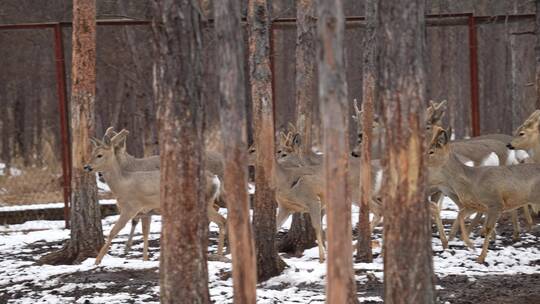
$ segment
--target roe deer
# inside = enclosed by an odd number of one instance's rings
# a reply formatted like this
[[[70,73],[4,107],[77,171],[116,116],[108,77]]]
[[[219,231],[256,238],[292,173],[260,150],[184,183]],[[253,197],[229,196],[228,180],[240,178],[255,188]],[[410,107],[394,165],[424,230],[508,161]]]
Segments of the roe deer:
[[[84,167],[86,171],[100,171],[109,185],[113,193],[118,199],[120,217],[111,230],[106,242],[100,251],[95,261],[96,265],[100,264],[103,256],[107,253],[113,239],[128,221],[140,213],[147,213],[160,207],[160,170],[144,171],[131,171],[121,166],[116,149],[115,149],[129,132],[127,130],[123,130],[109,140],[102,142],[96,138],[91,140],[94,146],[92,153],[92,161]],[[219,194],[220,184],[219,179],[209,172],[205,171],[206,185],[207,210],[209,213],[209,219],[220,226],[220,244],[218,250],[220,254],[223,247],[224,233],[225,229],[224,222],[224,218],[216,212],[213,206],[215,200]],[[143,220],[143,232],[144,244],[143,259],[148,260],[148,231]]]
[[[126,147],[127,147],[126,142],[127,136],[122,136],[115,147],[116,155],[121,166],[128,171],[151,171],[160,169],[160,159],[159,155],[152,156],[141,158],[136,158],[128,153]],[[132,245],[135,229],[139,221],[143,219],[143,233],[148,233],[152,215],[160,212],[154,211],[144,214],[140,214],[132,219],[131,230],[124,250],[126,254],[130,251]],[[205,154],[206,160],[205,164],[208,171],[218,176],[221,182],[223,179],[223,170],[222,157],[219,153],[207,151]],[[118,134],[113,127],[109,127],[106,131],[103,138],[103,142],[109,140]],[[212,217],[221,222],[225,219],[221,219],[215,213]],[[220,198],[223,194],[223,187],[219,190]]]
[[[527,162],[540,164],[540,110],[535,110],[525,121],[522,125],[518,127],[514,133],[514,137],[512,137],[507,146],[511,150],[518,149],[528,151],[530,157]],[[532,205],[534,213],[538,214],[540,211],[537,207],[533,206]]]
[[[278,230],[292,213],[308,213],[311,219],[311,223],[315,231],[319,250],[319,260],[321,263],[325,260],[324,243],[323,244],[321,213],[325,208],[324,181],[319,174],[315,174],[319,166],[306,167],[285,165],[277,160],[277,157],[273,156],[273,162],[274,170],[271,182],[275,192],[276,199],[278,206],[278,210],[276,222],[276,227]],[[253,164],[255,160],[256,151],[254,147],[250,146],[248,150],[248,163]]]
[[[518,154],[510,153],[506,146],[509,135],[499,134],[490,134],[483,136],[475,137],[470,139],[450,141],[450,147],[460,161],[465,164],[470,163],[474,166],[497,165],[509,165],[518,163],[517,158]],[[446,110],[446,100],[438,103],[430,100],[430,105],[426,110],[426,125],[427,133],[426,138],[430,140],[432,133],[432,127],[442,127],[442,119]],[[520,229],[517,214],[517,210],[512,212],[512,221],[514,229],[514,240],[519,239]],[[529,228],[532,226],[532,220],[527,207],[523,207],[523,212]],[[457,220],[455,221],[449,235],[450,241],[454,238],[459,228]],[[493,152],[498,158],[498,163],[488,164],[484,161],[489,159]],[[471,226],[475,226],[483,215],[478,213]],[[436,199],[441,193],[434,193],[432,196]],[[445,195],[450,196],[450,194],[447,188]],[[455,202],[458,206],[460,202]]]
[[[459,211],[458,218],[463,231],[467,231],[463,218],[474,211],[482,212],[487,214],[485,227],[486,234],[481,253],[477,260],[479,263],[483,263],[486,257],[490,238],[495,225],[502,212],[509,211],[531,204],[540,204],[540,164],[520,164],[508,166],[474,167],[469,167],[463,164],[449,146],[449,138],[445,129],[435,126],[433,136],[428,150],[427,163],[432,179],[438,179],[440,183],[447,185],[458,198],[463,208]],[[468,238],[468,234],[463,233],[464,242],[473,249],[473,245]]]

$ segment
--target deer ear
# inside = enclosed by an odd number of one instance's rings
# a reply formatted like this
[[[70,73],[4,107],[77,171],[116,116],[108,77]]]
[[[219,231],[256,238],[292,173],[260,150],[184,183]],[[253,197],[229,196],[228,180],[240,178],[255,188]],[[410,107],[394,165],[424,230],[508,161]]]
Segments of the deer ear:
[[[110,140],[112,146],[117,147],[123,142],[124,142],[126,138],[129,133],[130,132],[125,129],[123,129],[112,138]]]
[[[104,134],[103,139],[104,141],[106,138],[111,139],[113,137],[118,133],[114,131],[114,127],[110,126],[112,127],[107,128],[107,129]]]
[[[300,146],[301,144],[301,137],[299,133],[295,133],[297,134],[294,134],[292,142],[293,144],[293,146]]]
[[[439,145],[441,147],[445,146],[448,142],[448,133],[444,129],[440,129],[438,132],[436,140],[438,146]]]

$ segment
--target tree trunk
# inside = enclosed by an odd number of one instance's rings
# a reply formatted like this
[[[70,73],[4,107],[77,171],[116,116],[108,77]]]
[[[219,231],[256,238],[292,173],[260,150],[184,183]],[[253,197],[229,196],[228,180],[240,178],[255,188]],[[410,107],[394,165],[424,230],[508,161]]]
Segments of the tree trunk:
[[[307,157],[312,154],[312,130],[313,100],[316,100],[316,80],[315,76],[316,70],[316,33],[315,0],[297,0],[297,27],[296,50],[296,128],[301,132],[303,145],[302,150],[304,156]]]
[[[92,147],[89,138],[95,134],[94,104],[95,100],[96,76],[96,41],[95,0],[76,0],[73,4],[73,30],[71,110],[72,169],[71,194],[71,237],[62,250],[49,254],[41,259],[41,263],[52,264],[67,264],[80,262],[90,257],[96,257],[103,244],[103,238],[100,209],[97,197],[97,189],[95,181],[95,174],[85,172],[83,167],[90,160]]]
[[[154,91],[158,109],[161,164],[161,189],[162,223],[160,269],[160,283],[161,303],[210,303],[208,285],[207,253],[208,223],[205,198],[203,118],[203,106],[201,96],[202,76],[202,60],[201,27],[199,9],[193,1],[154,1],[154,39],[156,43],[155,84]]]
[[[309,161],[312,145],[313,100],[316,100],[316,53],[316,31],[315,0],[300,0],[296,2],[297,22],[296,55],[296,127],[302,135],[302,158]],[[312,225],[308,214],[294,213],[290,229],[279,245],[280,251],[291,253],[296,256],[301,256],[306,249],[316,246],[316,235]]]
[[[385,173],[385,184],[383,189],[384,219],[384,303],[434,303],[433,266],[431,244],[430,213],[425,193],[424,138],[425,123],[423,117],[425,101],[424,39],[425,35],[424,0],[379,2],[378,32],[380,30],[380,45],[386,46],[380,50],[381,102],[384,115],[386,148],[384,157]]]
[[[535,52],[536,64],[536,68],[535,72],[536,72],[535,78],[536,86],[536,107],[540,109],[540,0],[536,0],[536,16],[535,20],[536,38]]]
[[[274,141],[273,99],[269,47],[270,19],[268,2],[264,0],[249,0],[248,5],[249,60],[250,70],[251,92],[253,106],[254,142],[257,153],[255,165],[255,184],[256,190],[254,200],[253,221],[257,259],[257,280],[261,282],[278,275],[284,270],[285,263],[279,256],[276,249],[276,215],[275,188],[272,182],[273,173]]]
[[[361,195],[360,199],[361,205],[359,216],[357,250],[356,261],[368,263],[372,262],[371,231],[369,217],[369,203],[372,197],[371,184],[372,186],[371,163],[372,129],[373,122],[374,102],[376,99],[377,88],[376,83],[377,78],[376,71],[376,60],[377,44],[376,34],[377,0],[366,0],[365,8],[366,24],[363,45],[363,93],[362,100],[363,116],[356,119],[362,119],[363,131],[360,171],[361,170],[360,188]]]
[[[348,170],[349,140],[348,133],[348,115],[347,88],[344,57],[344,46],[343,42],[345,26],[343,11],[343,4],[341,0],[319,1],[317,9],[319,48],[318,58],[319,82],[319,100],[323,124],[324,167],[326,179],[325,196],[327,211],[327,229],[328,249],[326,303],[358,303],[353,272],[352,253],[351,203],[349,199]]]
[[[240,0],[223,0],[214,2],[216,40],[218,49],[219,85],[221,108],[220,119],[224,149],[224,179],[225,199],[227,203],[230,244],[233,261],[234,303],[256,303],[256,263],[254,245],[249,210],[249,203],[247,189],[247,145],[246,122],[246,98],[245,89],[243,43],[241,20],[241,11]]]

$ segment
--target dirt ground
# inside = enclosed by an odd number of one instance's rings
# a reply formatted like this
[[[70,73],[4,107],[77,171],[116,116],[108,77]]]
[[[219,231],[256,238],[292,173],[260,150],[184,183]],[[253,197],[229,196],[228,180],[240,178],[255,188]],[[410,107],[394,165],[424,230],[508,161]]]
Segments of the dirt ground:
[[[27,296],[27,291],[17,290],[16,286],[24,286],[24,288],[38,293],[61,294],[64,298],[71,297],[79,303],[91,303],[84,298],[96,295],[127,293],[133,295],[140,295],[144,297],[130,300],[125,303],[132,303],[159,302],[159,277],[158,268],[142,269],[110,269],[102,267],[87,271],[83,271],[53,276],[50,280],[57,280],[59,284],[52,286],[42,286],[34,281],[30,280],[26,282],[14,284],[0,284],[0,303],[14,302]],[[439,303],[466,304],[533,304],[540,303],[540,272],[535,274],[495,275],[491,274],[475,276],[467,275],[451,275],[435,278],[437,289],[436,293]],[[368,299],[362,303],[381,303],[380,300],[370,300],[366,297],[383,297],[383,285],[378,275],[383,270],[357,270],[357,275],[367,275],[367,281],[357,283],[358,295]],[[17,258],[23,261],[34,261],[35,257],[61,247],[62,241],[52,242],[39,241],[27,245]],[[512,243],[511,224],[504,222],[499,227],[499,235],[503,235],[503,243]],[[314,284],[305,284],[296,287],[317,293],[324,294],[325,290],[324,281]],[[159,250],[159,239],[150,240],[151,260],[157,260],[157,254]],[[129,254],[117,253],[115,255],[137,259],[141,259],[141,251],[135,250]],[[230,273],[224,272],[219,274],[219,278],[224,282],[230,278]],[[211,231],[210,245],[214,245],[217,235]],[[284,285],[272,286],[273,290],[282,290],[290,286]],[[540,236],[540,226],[536,225],[533,235]],[[74,289],[62,290],[62,286],[77,285]],[[526,243],[522,246],[539,247],[538,243]],[[135,246],[141,246],[141,239],[135,239]],[[494,245],[491,252],[495,252],[502,249]],[[0,252],[0,260],[8,258],[4,253]],[[540,268],[540,260],[530,262]],[[118,246],[124,244],[122,240],[113,242]],[[100,283],[106,284],[100,287]],[[454,249],[460,248],[455,245]],[[449,252],[453,249],[451,245]]]

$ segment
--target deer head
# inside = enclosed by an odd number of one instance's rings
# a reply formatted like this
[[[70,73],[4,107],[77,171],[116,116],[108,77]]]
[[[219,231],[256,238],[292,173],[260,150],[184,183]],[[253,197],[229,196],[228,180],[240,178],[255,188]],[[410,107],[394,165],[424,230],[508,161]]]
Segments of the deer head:
[[[359,109],[357,104],[357,100],[355,99],[353,104],[355,113],[352,117],[355,122],[356,122],[357,126],[357,141],[355,145],[352,149],[351,155],[358,158],[361,154],[361,145],[363,141],[364,137],[364,130],[362,116],[364,111],[363,104],[361,109]],[[383,129],[382,124],[378,115],[374,114],[373,118],[372,129],[372,138],[376,139],[382,137]]]
[[[427,150],[427,165],[430,167],[439,167],[445,164],[448,159],[450,153],[449,142],[449,136],[447,131],[442,128],[438,126],[434,126],[433,131],[433,135],[431,141]]]
[[[84,169],[89,172],[94,171],[101,171],[113,162],[116,161],[116,155],[115,157],[116,150],[115,148],[122,144],[129,133],[130,132],[124,129],[118,133],[111,138],[105,135],[103,141],[96,138],[92,138],[90,139],[93,146],[92,154],[90,163],[84,166]]]
[[[445,113],[446,109],[447,100],[444,100],[438,103],[432,100],[429,101],[430,105],[426,110],[426,128],[429,132],[433,126],[441,126],[442,124],[442,119]]]
[[[540,110],[534,111],[520,127],[518,127],[514,133],[514,137],[510,143],[506,146],[510,149],[519,149],[526,150],[531,149],[536,146],[540,144]]]

